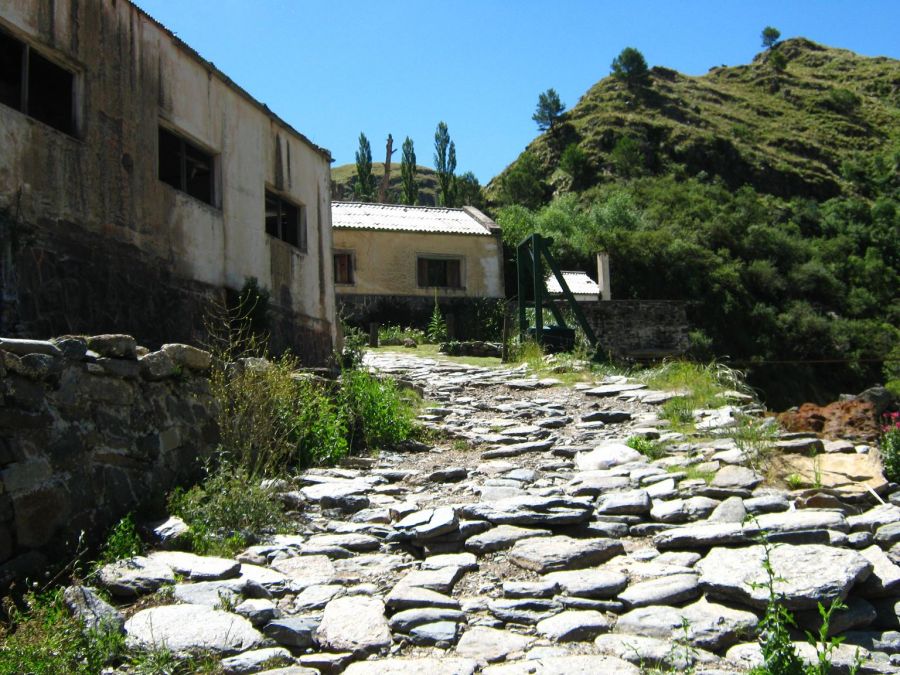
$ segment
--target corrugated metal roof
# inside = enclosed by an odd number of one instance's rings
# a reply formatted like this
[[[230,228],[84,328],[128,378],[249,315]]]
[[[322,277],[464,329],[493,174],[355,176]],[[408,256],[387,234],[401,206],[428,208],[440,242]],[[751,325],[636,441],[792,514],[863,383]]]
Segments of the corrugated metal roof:
[[[333,201],[332,206],[332,226],[337,229],[359,229],[477,235],[491,235],[491,226],[496,227],[492,221],[475,209],[468,207],[464,209],[424,207],[400,205],[369,203],[343,202]]]
[[[562,275],[571,292],[576,295],[599,295],[600,291],[599,285],[584,272],[578,271],[561,271]],[[546,281],[547,291],[552,294],[561,294],[562,290],[560,285],[554,275],[550,274]]]

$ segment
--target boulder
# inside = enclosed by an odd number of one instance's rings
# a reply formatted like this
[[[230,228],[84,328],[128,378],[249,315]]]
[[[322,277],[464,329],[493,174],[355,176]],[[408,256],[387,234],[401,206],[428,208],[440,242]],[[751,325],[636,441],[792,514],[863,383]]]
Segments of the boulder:
[[[514,545],[509,554],[509,559],[518,566],[541,573],[563,570],[579,569],[603,563],[611,558],[625,552],[620,541],[604,538],[576,539],[566,536],[549,537],[521,540]]]
[[[166,648],[179,654],[201,651],[229,654],[247,651],[260,645],[264,637],[245,619],[237,615],[203,606],[181,604],[155,607],[139,611],[125,623],[128,648],[148,650]]]
[[[389,647],[391,643],[391,633],[384,612],[384,604],[380,599],[367,596],[347,596],[333,600],[326,605],[321,623],[316,633],[316,639],[325,650],[340,651],[348,651],[356,653],[368,653]]]

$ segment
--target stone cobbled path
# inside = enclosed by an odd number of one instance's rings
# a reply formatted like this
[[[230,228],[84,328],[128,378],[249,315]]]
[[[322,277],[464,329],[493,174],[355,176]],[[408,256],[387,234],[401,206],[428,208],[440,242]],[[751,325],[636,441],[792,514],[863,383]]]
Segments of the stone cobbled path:
[[[434,444],[415,443],[375,458],[355,458],[339,468],[306,471],[281,496],[299,514],[296,533],[273,537],[228,560],[163,550],[106,567],[98,580],[116,599],[129,600],[174,583],[174,604],[138,610],[124,622],[130,646],[166,645],[175,651],[206,650],[221,653],[225,672],[469,675],[637,674],[659,665],[671,672],[744,673],[760,661],[756,633],[767,599],[760,532],[777,544],[771,554],[779,592],[803,629],[817,629],[817,603],[843,598],[849,609],[836,615],[831,626],[846,639],[834,652],[835,672],[848,672],[857,650],[864,662],[862,673],[900,673],[900,506],[858,492],[851,500],[824,493],[820,501],[765,486],[731,438],[691,444],[657,418],[658,405],[671,396],[619,378],[569,388],[554,380],[529,377],[523,369],[487,369],[397,354],[366,356],[366,365],[418,389],[429,404],[420,418],[439,433]],[[90,617],[116,612],[86,588],[69,588],[69,601]],[[632,435],[667,441],[670,453],[653,462],[623,443]],[[733,406],[707,411],[698,425],[713,429],[731,424]],[[288,659],[293,665],[265,671],[273,656]],[[688,464],[705,471],[711,480],[689,477]],[[846,443],[833,446],[851,455],[866,449]]]

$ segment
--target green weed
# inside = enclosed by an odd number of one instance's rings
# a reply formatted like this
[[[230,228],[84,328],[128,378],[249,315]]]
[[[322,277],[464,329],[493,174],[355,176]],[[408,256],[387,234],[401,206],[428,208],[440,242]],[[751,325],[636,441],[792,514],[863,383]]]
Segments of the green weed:
[[[727,435],[733,439],[736,447],[744,456],[751,467],[761,473],[766,473],[778,436],[778,430],[776,425],[768,424],[764,421],[747,415],[739,415],[735,418],[737,424],[726,431]]]
[[[247,546],[246,533],[273,532],[283,525],[284,519],[281,505],[271,490],[264,488],[240,467],[225,465],[210,474],[203,482],[188,489],[176,488],[168,498],[168,511],[182,518],[191,527],[188,536],[192,549],[199,554],[231,555]]]
[[[679,396],[668,400],[661,406],[659,418],[670,420],[675,428],[683,428],[692,424],[694,420],[694,412],[695,406],[693,397]]]
[[[3,606],[9,620],[0,627],[0,673],[26,673],[36,675],[57,675],[61,673],[77,675],[94,675],[107,665],[117,660],[124,651],[124,636],[114,627],[102,627],[96,630],[86,631],[81,621],[71,616],[63,600],[63,590],[59,588],[51,592],[26,594],[23,600],[24,608],[19,608],[7,597]]]
[[[144,546],[138,534],[131,513],[124,517],[114,526],[102,547],[100,555],[95,565],[98,569],[109,563],[139,555],[143,552]]]
[[[666,455],[665,445],[644,437],[638,436],[632,436],[627,439],[625,444],[645,456],[649,459],[654,460],[659,459]]]

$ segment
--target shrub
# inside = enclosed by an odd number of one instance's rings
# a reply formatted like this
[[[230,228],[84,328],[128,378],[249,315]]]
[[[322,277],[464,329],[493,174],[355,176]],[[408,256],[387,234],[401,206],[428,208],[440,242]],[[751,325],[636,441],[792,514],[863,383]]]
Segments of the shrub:
[[[900,412],[884,414],[884,423],[882,427],[882,436],[880,442],[881,457],[885,475],[890,481],[900,482]]]
[[[226,464],[211,473],[203,482],[188,489],[176,488],[168,498],[169,512],[180,517],[190,526],[189,538],[194,551],[201,554],[231,554],[247,546],[248,534],[275,530],[283,524],[284,518],[280,504],[272,490],[263,487],[241,467],[234,467]]]
[[[404,398],[393,380],[381,380],[365,371],[346,371],[341,375],[340,408],[346,424],[348,446],[351,451],[369,450],[396,444],[409,438],[414,427],[412,406]]]
[[[81,621],[71,616],[63,601],[63,590],[59,588],[50,592],[25,594],[24,609],[17,607],[8,597],[3,601],[8,620],[0,629],[0,673],[28,673],[34,675],[55,675],[62,673],[77,675],[92,675],[101,671],[103,667],[118,658],[124,649],[124,636],[113,626],[86,631]]]
[[[426,337],[424,331],[411,327],[391,326],[379,326],[379,345],[401,345],[407,339],[413,340],[417,345],[423,343]]]
[[[694,419],[694,404],[690,397],[678,396],[667,401],[661,406],[660,418],[669,420],[674,424],[684,425],[692,423]]]

